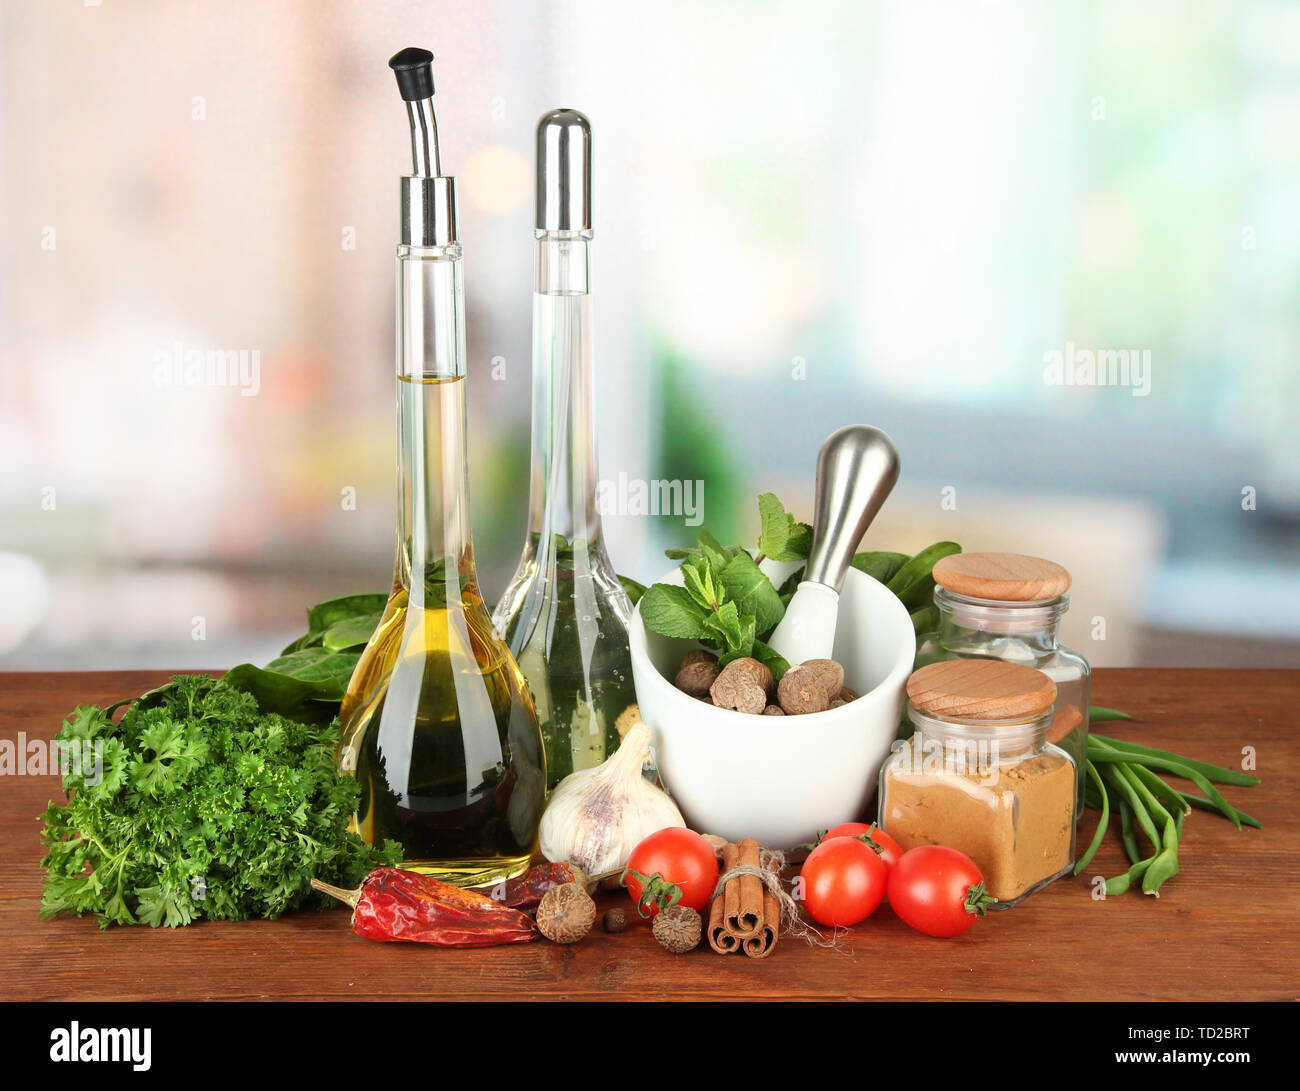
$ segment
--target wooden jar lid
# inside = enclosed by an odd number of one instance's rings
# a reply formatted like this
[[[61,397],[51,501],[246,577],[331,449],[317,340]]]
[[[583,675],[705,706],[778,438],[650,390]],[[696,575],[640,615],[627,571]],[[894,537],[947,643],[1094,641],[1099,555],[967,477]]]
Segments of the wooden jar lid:
[[[1071,585],[1070,574],[1064,567],[1046,559],[1017,554],[993,552],[951,554],[934,564],[933,575],[936,583],[950,591],[963,596],[993,601],[1020,602],[1051,600],[1063,595]]]
[[[1051,708],[1056,698],[1057,686],[1045,673],[1027,666],[994,659],[960,659],[932,663],[914,672],[907,682],[907,695],[913,706],[921,713],[937,717],[977,720],[1029,720],[1041,716]]]

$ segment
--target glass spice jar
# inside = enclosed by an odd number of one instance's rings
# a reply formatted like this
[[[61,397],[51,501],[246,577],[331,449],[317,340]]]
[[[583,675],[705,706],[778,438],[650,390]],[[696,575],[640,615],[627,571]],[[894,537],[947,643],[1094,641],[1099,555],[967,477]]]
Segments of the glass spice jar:
[[[986,890],[999,901],[992,909],[1005,909],[1071,870],[1074,864],[1076,775],[1072,756],[1047,740],[1057,686],[1046,675],[1030,667],[994,660],[946,660],[921,668],[907,681],[908,713],[915,729],[912,737],[899,743],[880,771],[879,823],[906,850],[923,845],[944,845],[969,855],[983,873]]]
[[[1059,623],[1069,607],[1070,573],[1050,560],[1016,554],[987,552],[958,554],[943,558],[934,567],[937,628],[920,639],[915,666],[951,659],[994,658],[1032,667],[1048,675],[1057,684],[1056,713],[1046,737],[1070,754],[1077,770],[1076,819],[1082,813],[1090,699],[1090,669],[1085,657],[1058,642]]]

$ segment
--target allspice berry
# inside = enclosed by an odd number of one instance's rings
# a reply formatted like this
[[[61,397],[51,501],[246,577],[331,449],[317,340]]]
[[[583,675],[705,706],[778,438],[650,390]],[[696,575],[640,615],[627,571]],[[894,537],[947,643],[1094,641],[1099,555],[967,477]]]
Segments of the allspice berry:
[[[628,922],[627,912],[621,908],[611,908],[605,912],[602,923],[605,933],[620,933],[626,930]]]
[[[577,942],[587,936],[595,920],[596,905],[584,888],[576,883],[567,883],[549,890],[543,897],[537,911],[536,922],[539,929],[545,937],[555,943],[568,944]]]
[[[668,953],[678,954],[689,952],[698,946],[702,937],[703,928],[701,915],[695,909],[678,905],[660,911],[655,917],[652,927],[653,936]]]

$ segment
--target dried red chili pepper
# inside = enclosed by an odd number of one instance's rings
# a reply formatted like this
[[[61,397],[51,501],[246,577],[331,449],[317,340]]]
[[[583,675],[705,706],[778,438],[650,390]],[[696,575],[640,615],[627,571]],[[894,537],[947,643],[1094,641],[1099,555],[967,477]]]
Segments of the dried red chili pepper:
[[[381,941],[410,941],[448,947],[477,947],[530,941],[536,937],[536,929],[530,918],[483,895],[413,872],[392,868],[380,868],[371,872],[358,890],[348,891],[312,879],[311,886],[353,906],[352,928],[360,936]]]
[[[580,880],[585,885],[585,879],[577,869],[566,863],[544,863],[534,866],[523,876],[505,881],[501,896],[495,899],[499,904],[518,909],[534,909],[550,889]]]

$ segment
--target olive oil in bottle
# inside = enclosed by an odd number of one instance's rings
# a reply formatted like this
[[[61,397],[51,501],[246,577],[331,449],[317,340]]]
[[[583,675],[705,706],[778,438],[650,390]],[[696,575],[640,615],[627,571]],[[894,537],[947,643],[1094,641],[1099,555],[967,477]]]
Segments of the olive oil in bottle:
[[[400,498],[394,583],[382,620],[360,658],[341,706],[340,771],[357,775],[362,790],[353,826],[368,843],[396,839],[404,845],[403,866],[461,885],[486,885],[524,872],[533,851],[545,790],[544,754],[531,697],[513,656],[495,631],[478,588],[469,520],[466,435],[464,317],[460,246],[457,242],[453,180],[440,175],[432,107],[431,55],[409,48],[392,59],[412,123],[416,174],[403,180],[403,243],[398,248],[398,376]]]

